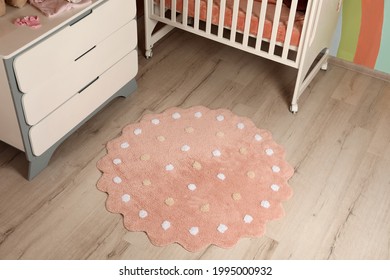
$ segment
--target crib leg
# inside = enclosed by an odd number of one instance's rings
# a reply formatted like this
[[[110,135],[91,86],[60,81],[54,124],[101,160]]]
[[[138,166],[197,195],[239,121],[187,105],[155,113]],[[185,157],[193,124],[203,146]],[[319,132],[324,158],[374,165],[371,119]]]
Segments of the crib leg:
[[[304,79],[304,74],[302,70],[303,69],[298,69],[298,70],[295,87],[294,88],[294,92],[290,107],[290,112],[294,114],[296,114],[298,111],[298,100],[302,92],[302,88]]]
[[[298,100],[300,96],[304,91],[315,76],[321,69],[326,70],[328,66],[328,59],[329,51],[327,48],[323,56],[308,73],[309,67],[312,63],[312,61],[308,60],[301,64],[298,70],[294,92],[290,108],[290,111],[294,114],[298,112]]]
[[[144,13],[145,23],[145,57],[148,59],[152,57],[153,55],[152,49],[154,44],[157,42],[167,34],[173,29],[176,27],[170,25],[166,25],[159,29],[155,31],[155,29],[159,21],[150,18],[150,14],[151,16],[153,14],[153,10],[151,5],[153,5],[153,1],[148,0],[144,0],[144,7],[145,15]],[[160,13],[156,11],[155,11],[158,15]]]
[[[151,58],[153,54],[152,50],[153,46],[153,41],[152,34],[154,29],[158,22],[150,19],[145,15],[145,56],[147,59]]]
[[[146,49],[145,54],[145,58],[148,59],[152,58],[153,54],[153,53],[152,49]]]
[[[326,61],[326,62],[322,64],[321,69],[321,70],[326,71],[328,70],[328,61]]]
[[[290,107],[290,112],[294,114],[296,114],[298,111],[298,104],[291,104]]]
[[[151,58],[153,54],[152,51],[154,41],[152,37],[153,30],[154,30],[158,22],[158,21],[150,19],[149,14],[153,13],[152,12],[151,1],[147,0],[145,0],[144,3],[144,8],[145,12],[144,16],[145,22],[144,20],[145,36],[145,56],[147,59]]]

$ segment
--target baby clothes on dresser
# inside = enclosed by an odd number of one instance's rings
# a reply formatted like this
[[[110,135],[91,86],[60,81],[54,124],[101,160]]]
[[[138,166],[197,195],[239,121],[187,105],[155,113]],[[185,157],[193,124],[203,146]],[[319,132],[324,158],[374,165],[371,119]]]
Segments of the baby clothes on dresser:
[[[14,21],[15,26],[16,25],[21,26],[27,26],[35,29],[41,27],[40,21],[38,16],[26,16],[18,18]]]
[[[38,9],[44,14],[49,17],[57,15],[65,11],[69,10],[73,8],[81,7],[85,5],[91,4],[93,2],[90,0],[29,0],[30,4]]]

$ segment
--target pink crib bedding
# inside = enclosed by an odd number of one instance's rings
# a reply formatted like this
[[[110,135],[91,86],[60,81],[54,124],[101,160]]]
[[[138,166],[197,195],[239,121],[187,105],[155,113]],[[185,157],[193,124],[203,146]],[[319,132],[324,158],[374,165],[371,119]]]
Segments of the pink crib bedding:
[[[290,10],[287,5],[283,4],[279,24],[276,41],[279,43],[284,43],[286,34]],[[271,39],[273,22],[276,5],[271,0],[268,4],[263,32],[263,39]],[[304,16],[304,12],[297,11],[296,13],[292,35],[290,43],[291,46],[298,46],[299,44],[303,24]],[[250,27],[250,34],[256,36],[258,31],[260,7],[261,7],[261,0],[255,0],[253,6]],[[247,0],[240,0],[237,26],[237,30],[243,32],[245,27]],[[226,0],[226,5],[224,23],[224,27],[231,28],[232,24],[233,8],[234,0]],[[212,24],[217,25],[219,24],[220,4],[220,0],[213,0],[212,17]],[[206,21],[207,15],[207,0],[200,0],[200,12],[199,17],[201,21]],[[188,0],[188,16],[194,17],[195,4],[195,0]],[[177,0],[176,8],[177,12],[182,12],[183,6],[183,0]],[[168,9],[171,7],[171,0],[165,0],[165,5]]]

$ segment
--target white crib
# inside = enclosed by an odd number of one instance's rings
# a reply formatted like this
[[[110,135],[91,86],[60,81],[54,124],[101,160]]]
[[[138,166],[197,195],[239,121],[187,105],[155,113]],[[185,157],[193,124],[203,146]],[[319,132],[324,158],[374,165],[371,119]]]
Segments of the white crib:
[[[287,7],[283,0],[144,0],[145,12],[145,56],[148,58],[152,57],[152,49],[154,44],[174,28],[179,28],[239,49],[289,66],[297,69],[297,77],[291,104],[290,111],[294,113],[298,113],[298,99],[308,85],[320,69],[326,70],[329,49],[343,0],[307,0],[307,5],[304,13],[297,10],[299,0],[291,0],[291,6]],[[160,22],[165,24],[161,27],[156,25]]]

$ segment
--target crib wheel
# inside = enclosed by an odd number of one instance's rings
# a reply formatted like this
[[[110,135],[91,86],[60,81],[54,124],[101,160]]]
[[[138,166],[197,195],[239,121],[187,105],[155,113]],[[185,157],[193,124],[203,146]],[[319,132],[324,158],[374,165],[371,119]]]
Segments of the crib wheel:
[[[294,114],[296,114],[298,111],[298,104],[291,104],[290,107],[290,111]]]
[[[326,71],[328,70],[328,62],[325,62],[323,65],[322,63],[321,70]]]
[[[153,54],[152,50],[146,50],[145,55],[146,59],[150,59],[153,55]]]

